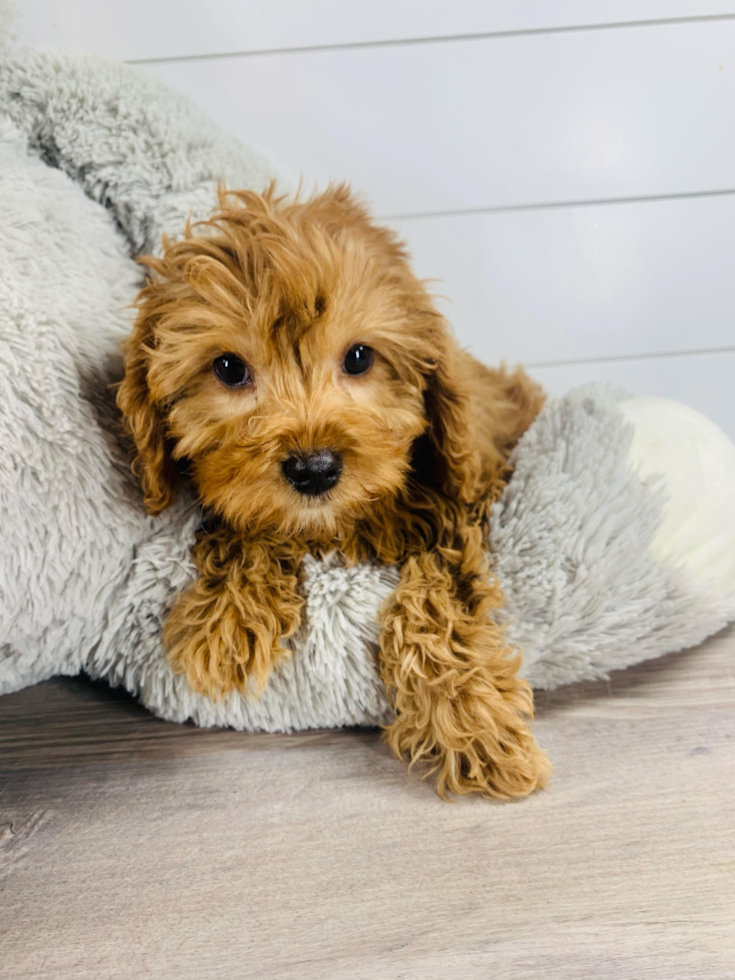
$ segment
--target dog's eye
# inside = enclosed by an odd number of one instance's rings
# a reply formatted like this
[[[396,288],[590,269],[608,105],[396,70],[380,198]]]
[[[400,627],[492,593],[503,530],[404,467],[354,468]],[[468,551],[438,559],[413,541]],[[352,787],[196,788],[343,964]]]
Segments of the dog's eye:
[[[248,367],[244,360],[232,353],[224,353],[216,358],[213,363],[213,369],[215,374],[220,381],[227,386],[232,387],[242,386],[248,383],[251,377]]]
[[[354,344],[346,353],[343,366],[344,370],[347,374],[354,375],[362,374],[369,370],[373,362],[374,357],[372,348],[361,344]]]

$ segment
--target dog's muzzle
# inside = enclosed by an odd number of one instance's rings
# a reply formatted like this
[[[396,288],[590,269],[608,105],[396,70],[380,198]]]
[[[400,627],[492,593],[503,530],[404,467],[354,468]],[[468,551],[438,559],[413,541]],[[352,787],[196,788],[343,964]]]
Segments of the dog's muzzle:
[[[312,496],[317,496],[334,487],[339,480],[342,470],[342,460],[339,453],[326,449],[321,449],[306,455],[292,455],[283,462],[282,468],[285,479],[301,494]]]

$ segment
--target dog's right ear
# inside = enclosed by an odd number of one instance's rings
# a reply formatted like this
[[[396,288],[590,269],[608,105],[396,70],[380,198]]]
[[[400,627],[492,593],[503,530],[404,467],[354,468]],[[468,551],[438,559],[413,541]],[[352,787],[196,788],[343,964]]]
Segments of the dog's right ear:
[[[171,454],[171,444],[167,434],[165,416],[161,406],[154,399],[150,390],[148,377],[152,350],[155,344],[154,329],[155,317],[144,302],[139,311],[132,334],[124,344],[125,374],[117,392],[117,404],[122,413],[125,426],[134,440],[136,452],[132,467],[142,486],[146,508],[149,514],[157,516],[174,502],[179,481],[179,476]]]

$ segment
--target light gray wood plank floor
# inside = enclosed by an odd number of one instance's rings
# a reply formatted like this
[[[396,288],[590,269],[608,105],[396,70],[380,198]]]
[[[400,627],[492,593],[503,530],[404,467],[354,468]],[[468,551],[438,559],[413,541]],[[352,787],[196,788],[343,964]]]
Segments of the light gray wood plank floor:
[[[609,683],[583,684],[538,697],[537,735],[557,767],[549,790],[510,806],[471,799],[445,804],[393,759],[375,731],[344,731],[275,736],[199,730],[155,720],[129,697],[82,679],[58,679],[0,700],[0,976],[5,980],[230,980],[453,980],[537,978],[572,980],[722,980],[735,977],[735,629],[700,647],[614,675]]]

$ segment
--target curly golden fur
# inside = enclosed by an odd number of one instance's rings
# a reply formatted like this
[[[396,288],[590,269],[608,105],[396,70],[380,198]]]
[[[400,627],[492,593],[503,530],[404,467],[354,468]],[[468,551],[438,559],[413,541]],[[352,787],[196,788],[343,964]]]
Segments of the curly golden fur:
[[[519,661],[490,616],[503,600],[486,555],[489,508],[506,481],[508,454],[542,407],[542,392],[521,371],[489,370],[460,350],[422,282],[412,274],[404,249],[391,232],[376,225],[343,185],[304,201],[284,199],[274,192],[221,192],[219,212],[174,243],[165,241],[163,257],[144,259],[151,275],[140,295],[138,318],[126,350],[126,372],[117,400],[136,447],[135,466],[151,514],[170,506],[180,481],[192,482],[213,523],[201,533],[193,555],[199,576],[172,608],[163,634],[172,664],[196,690],[215,697],[235,688],[255,694],[301,620],[299,569],[303,555],[341,551],[346,563],[369,560],[401,566],[400,584],[382,613],[380,671],[397,713],[385,736],[396,754],[437,774],[439,791],[511,798],[527,794],[545,782],[549,766],[529,731],[533,696],[517,673]],[[343,468],[335,486],[314,496],[301,493],[284,477],[284,461],[326,448],[340,455]],[[214,374],[213,361],[226,353],[248,364],[248,383],[229,388]],[[345,354],[356,343],[372,348],[375,360],[363,375],[344,371]]]

